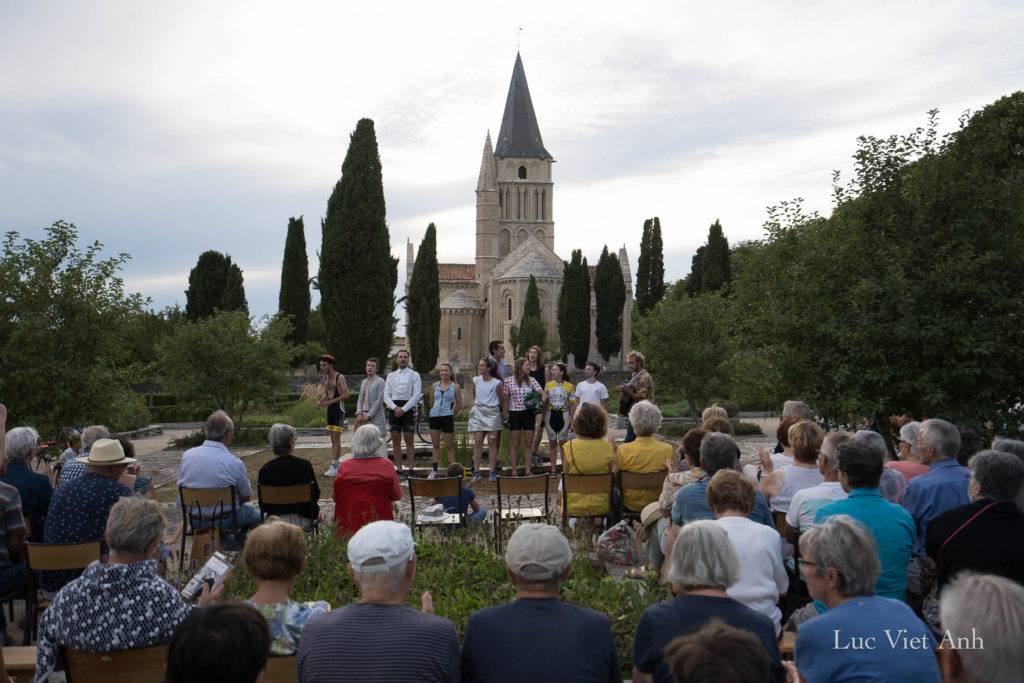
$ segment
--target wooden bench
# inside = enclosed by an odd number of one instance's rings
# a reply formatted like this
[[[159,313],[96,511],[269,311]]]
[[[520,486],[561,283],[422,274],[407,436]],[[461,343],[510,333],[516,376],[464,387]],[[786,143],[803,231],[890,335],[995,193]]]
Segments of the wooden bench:
[[[3,648],[3,654],[7,672],[18,683],[27,683],[33,681],[35,672],[37,649],[33,646],[8,646]]]

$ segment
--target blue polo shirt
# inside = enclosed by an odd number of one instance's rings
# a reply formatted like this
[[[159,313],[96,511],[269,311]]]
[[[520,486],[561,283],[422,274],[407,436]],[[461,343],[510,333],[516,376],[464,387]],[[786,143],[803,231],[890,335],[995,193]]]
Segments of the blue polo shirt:
[[[706,475],[703,479],[683,487],[677,493],[674,499],[671,515],[672,523],[680,527],[688,522],[703,519],[714,520],[715,516],[707,500],[706,491],[711,477]],[[747,517],[751,520],[775,528],[773,517],[766,501],[761,492],[755,489],[756,498],[754,506],[751,512]]]
[[[932,462],[927,473],[914,478],[908,483],[902,505],[909,512],[917,526],[917,539],[913,549],[914,556],[923,555],[928,523],[939,515],[948,510],[971,502],[968,492],[971,475],[970,470],[960,465],[955,458]]]
[[[823,506],[818,511],[814,520],[816,524],[832,516],[846,514],[868,526],[875,539],[881,564],[881,572],[875,584],[875,595],[902,601],[906,588],[907,570],[916,533],[916,527],[910,514],[900,506],[884,499],[877,488],[859,488],[851,491],[846,499],[834,501]]]

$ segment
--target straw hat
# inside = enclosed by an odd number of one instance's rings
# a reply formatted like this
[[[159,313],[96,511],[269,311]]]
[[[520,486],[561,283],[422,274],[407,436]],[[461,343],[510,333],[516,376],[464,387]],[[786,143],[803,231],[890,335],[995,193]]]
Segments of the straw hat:
[[[130,458],[125,456],[122,446],[118,440],[106,438],[98,440],[93,444],[88,456],[76,458],[78,462],[88,465],[99,466],[109,466],[127,464],[137,462],[137,458]]]

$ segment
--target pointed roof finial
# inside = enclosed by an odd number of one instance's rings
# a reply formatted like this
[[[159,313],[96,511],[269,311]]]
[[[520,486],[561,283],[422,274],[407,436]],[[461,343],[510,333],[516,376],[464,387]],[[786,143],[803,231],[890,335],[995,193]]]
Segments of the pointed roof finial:
[[[495,156],[506,157],[526,157],[551,158],[550,154],[544,147],[529,91],[521,56],[517,54],[495,152]]]
[[[484,146],[480,172],[478,182],[477,191],[493,190],[497,190],[497,174],[491,140],[490,131],[488,130]]]

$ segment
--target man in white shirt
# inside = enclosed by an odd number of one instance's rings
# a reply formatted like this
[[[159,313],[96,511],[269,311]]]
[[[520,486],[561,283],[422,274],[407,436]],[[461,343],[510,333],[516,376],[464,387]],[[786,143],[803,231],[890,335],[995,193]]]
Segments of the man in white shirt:
[[[394,463],[400,477],[402,473],[401,458],[402,454],[401,443],[403,434],[406,447],[406,459],[409,477],[413,475],[415,454],[414,447],[415,409],[422,396],[422,382],[419,374],[409,367],[410,357],[409,352],[403,349],[399,351],[396,358],[398,369],[391,372],[386,376],[384,395],[384,403],[388,410],[389,427],[392,436]]]
[[[587,362],[584,368],[586,379],[582,382],[578,383],[574,393],[576,400],[577,409],[585,402],[598,403],[607,410],[608,391],[605,385],[596,379],[599,372],[599,366],[594,362]]]
[[[794,542],[796,530],[805,531],[813,525],[818,509],[829,502],[846,498],[849,494],[843,489],[839,479],[838,462],[836,451],[841,444],[853,439],[853,435],[848,432],[835,431],[828,434],[822,444],[818,459],[819,470],[824,477],[824,483],[796,491],[793,495],[786,518],[787,525],[786,537],[790,544]]]

